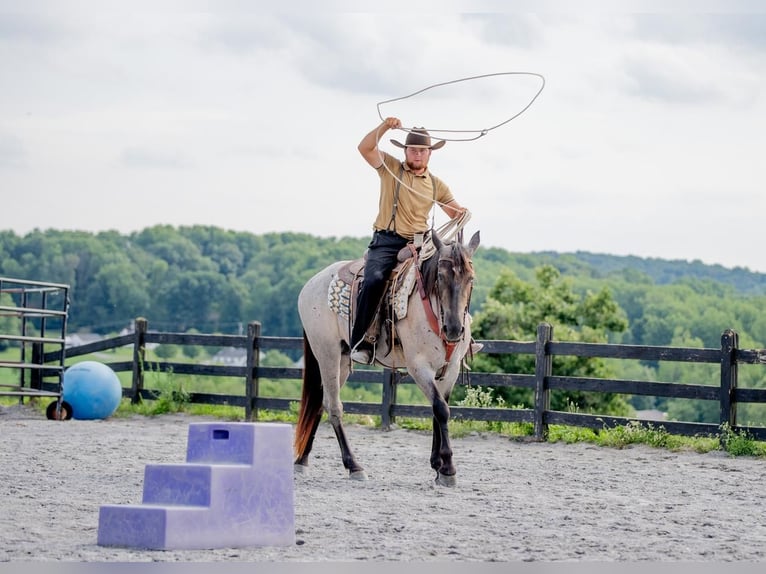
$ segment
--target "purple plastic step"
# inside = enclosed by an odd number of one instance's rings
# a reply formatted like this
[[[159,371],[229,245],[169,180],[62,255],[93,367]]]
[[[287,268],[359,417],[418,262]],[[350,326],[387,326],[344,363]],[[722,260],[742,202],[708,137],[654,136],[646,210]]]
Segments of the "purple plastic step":
[[[200,549],[230,547],[291,545],[295,543],[292,445],[292,426],[284,423],[194,423],[189,425],[186,464],[150,464],[145,469],[142,505],[102,505],[99,514],[98,545],[119,546],[158,549]]]

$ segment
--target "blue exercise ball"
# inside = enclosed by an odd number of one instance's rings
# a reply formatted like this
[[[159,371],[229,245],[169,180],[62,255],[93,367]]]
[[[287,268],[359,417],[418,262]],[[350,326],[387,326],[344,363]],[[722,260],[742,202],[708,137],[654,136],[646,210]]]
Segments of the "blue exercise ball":
[[[64,373],[62,399],[71,406],[73,418],[86,420],[91,419],[103,419],[109,417],[118,409],[122,396],[122,389],[121,384],[115,372],[108,366],[95,361],[84,361],[68,367]]]

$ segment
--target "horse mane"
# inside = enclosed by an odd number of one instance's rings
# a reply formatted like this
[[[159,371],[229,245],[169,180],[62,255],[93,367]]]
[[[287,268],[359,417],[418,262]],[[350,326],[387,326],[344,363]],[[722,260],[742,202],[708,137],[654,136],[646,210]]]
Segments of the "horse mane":
[[[439,260],[442,257],[438,251],[421,263],[421,274],[423,278],[423,284],[425,292],[429,295],[438,295],[437,290],[437,280]],[[458,242],[452,242],[450,243],[445,243],[442,251],[450,250],[449,258],[453,261],[456,274],[462,274],[466,268],[470,266],[471,262],[466,249],[462,243]]]

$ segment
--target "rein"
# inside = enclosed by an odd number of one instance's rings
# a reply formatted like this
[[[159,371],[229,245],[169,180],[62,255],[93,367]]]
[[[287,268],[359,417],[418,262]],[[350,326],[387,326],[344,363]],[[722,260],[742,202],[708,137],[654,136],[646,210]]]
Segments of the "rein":
[[[424,283],[418,262],[418,255],[416,249],[412,243],[409,243],[408,246],[415,260],[416,283],[422,304],[431,329],[439,335],[445,347],[446,353],[445,362],[449,362],[451,358],[458,341],[448,341],[443,331],[440,326],[439,320],[434,312],[431,302],[424,288]]]

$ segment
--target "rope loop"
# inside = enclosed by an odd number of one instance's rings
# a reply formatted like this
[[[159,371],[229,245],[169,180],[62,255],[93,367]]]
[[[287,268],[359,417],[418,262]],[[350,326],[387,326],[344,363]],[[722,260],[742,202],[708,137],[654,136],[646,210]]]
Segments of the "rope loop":
[[[527,104],[519,112],[491,127],[465,130],[458,130],[427,128],[430,134],[436,139],[447,141],[474,141],[485,136],[491,131],[500,127],[519,117],[533,104],[545,87],[545,79],[543,75],[534,72],[514,71],[492,73],[467,77],[434,84],[426,87],[407,95],[382,101],[377,104],[377,109],[381,122],[385,119],[381,112],[381,106],[387,104],[411,98],[434,88],[491,77],[500,76],[521,75],[537,77],[541,82],[541,86]],[[461,216],[448,222],[437,230],[441,238],[450,241],[457,233],[461,231],[470,219],[470,212],[466,211]],[[427,197],[409,186],[390,170],[383,160],[382,152],[378,149],[381,161],[384,167],[400,185],[404,189],[422,197]],[[455,134],[477,134],[472,137],[434,137],[432,133]],[[421,260],[429,257],[433,252],[433,246],[427,256],[422,255],[427,245],[424,245],[421,251]],[[415,129],[402,127],[401,130],[408,133]],[[433,200],[433,209],[437,204],[442,205],[438,200]],[[381,134],[378,127],[377,140],[380,141]]]

